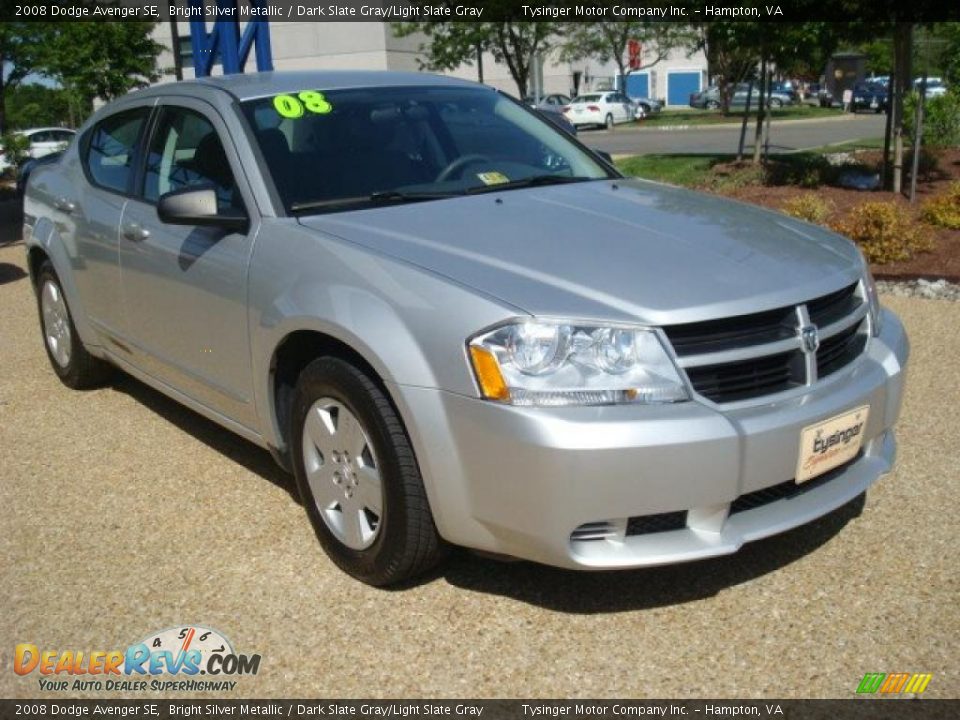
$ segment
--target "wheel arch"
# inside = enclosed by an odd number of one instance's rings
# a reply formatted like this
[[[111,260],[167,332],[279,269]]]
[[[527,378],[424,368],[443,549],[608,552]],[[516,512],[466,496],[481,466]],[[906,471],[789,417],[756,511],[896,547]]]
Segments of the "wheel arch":
[[[39,272],[44,262],[51,261],[49,256],[43,248],[37,245],[30,245],[27,251],[27,260],[28,270],[32,285],[36,288]]]
[[[50,262],[59,280],[69,308],[72,319],[82,342],[94,356],[99,357],[99,343],[97,335],[87,317],[72,271],[75,256],[65,244],[52,220],[41,216],[37,221],[26,242],[28,272],[35,291],[39,272],[44,262]]]
[[[333,334],[314,328],[304,328],[289,330],[275,345],[270,355],[268,389],[269,421],[272,425],[278,444],[271,447],[276,459],[284,468],[289,469],[289,441],[286,418],[290,410],[297,379],[307,365],[319,357],[336,357],[350,363],[366,374],[385,394],[406,427],[407,421],[391,390],[389,380],[383,365],[376,358],[370,359],[371,352],[358,350],[355,345]]]

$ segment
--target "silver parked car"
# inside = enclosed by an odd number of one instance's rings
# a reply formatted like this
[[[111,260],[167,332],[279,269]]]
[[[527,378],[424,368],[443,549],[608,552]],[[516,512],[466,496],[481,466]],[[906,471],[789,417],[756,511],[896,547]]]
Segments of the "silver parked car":
[[[369,584],[391,584],[430,568],[450,544],[577,569],[632,568],[731,554],[746,542],[805,524],[861,494],[892,465],[909,346],[900,321],[880,306],[866,264],[854,245],[833,233],[773,212],[652,182],[624,178],[596,155],[515,100],[481,85],[423,74],[353,72],[238,75],[162,85],[128,95],[98,110],[59,162],[35,169],[26,192],[25,239],[47,353],[56,374],[71,388],[91,387],[116,366],[265,449],[293,474],[319,541],[337,566]]]

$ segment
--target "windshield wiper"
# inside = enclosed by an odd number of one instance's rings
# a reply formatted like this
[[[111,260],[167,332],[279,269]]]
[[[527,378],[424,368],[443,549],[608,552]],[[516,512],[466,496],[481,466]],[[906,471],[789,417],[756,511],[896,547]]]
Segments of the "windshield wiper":
[[[290,205],[290,211],[296,213],[311,210],[328,210],[344,208],[356,205],[370,205],[396,203],[420,202],[447,198],[464,194],[462,190],[452,191],[417,191],[407,192],[391,190],[375,192],[369,195],[300,202]]]
[[[588,181],[594,179],[589,177],[581,176],[566,176],[551,174],[542,174],[507,182],[473,187],[467,189],[466,194],[475,194],[522,188],[541,186],[582,182]]]

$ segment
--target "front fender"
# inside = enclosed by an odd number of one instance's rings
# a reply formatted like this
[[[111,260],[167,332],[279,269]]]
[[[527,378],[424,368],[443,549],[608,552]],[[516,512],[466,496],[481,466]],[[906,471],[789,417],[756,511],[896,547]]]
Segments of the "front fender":
[[[265,223],[255,247],[250,272],[250,325],[255,398],[263,436],[275,447],[284,447],[276,413],[271,368],[277,348],[293,331],[313,331],[334,338],[361,355],[386,384],[436,388],[476,396],[476,389],[466,356],[465,340],[476,331],[517,313],[515,309],[479,295],[451,281],[395,259],[384,257],[348,242],[309,230],[287,219]],[[409,429],[416,418],[402,417]]]

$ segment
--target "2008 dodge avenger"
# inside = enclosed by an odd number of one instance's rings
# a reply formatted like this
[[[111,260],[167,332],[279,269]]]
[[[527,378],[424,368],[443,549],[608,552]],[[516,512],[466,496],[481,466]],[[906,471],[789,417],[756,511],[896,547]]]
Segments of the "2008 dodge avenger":
[[[891,468],[909,346],[902,325],[878,300],[867,266],[854,244],[823,229],[757,208],[661,184],[623,177],[605,160],[501,92],[468,82],[416,73],[304,72],[229,76],[163,85],[130,94],[98,110],[59,161],[34,171],[25,197],[25,238],[46,349],[54,372],[72,389],[96,385],[117,367],[260,446],[293,473],[320,544],[339,568],[367,583],[384,586],[424,572],[452,544],[569,568],[635,568],[733,553],[744,543],[806,523],[853,499]]]

